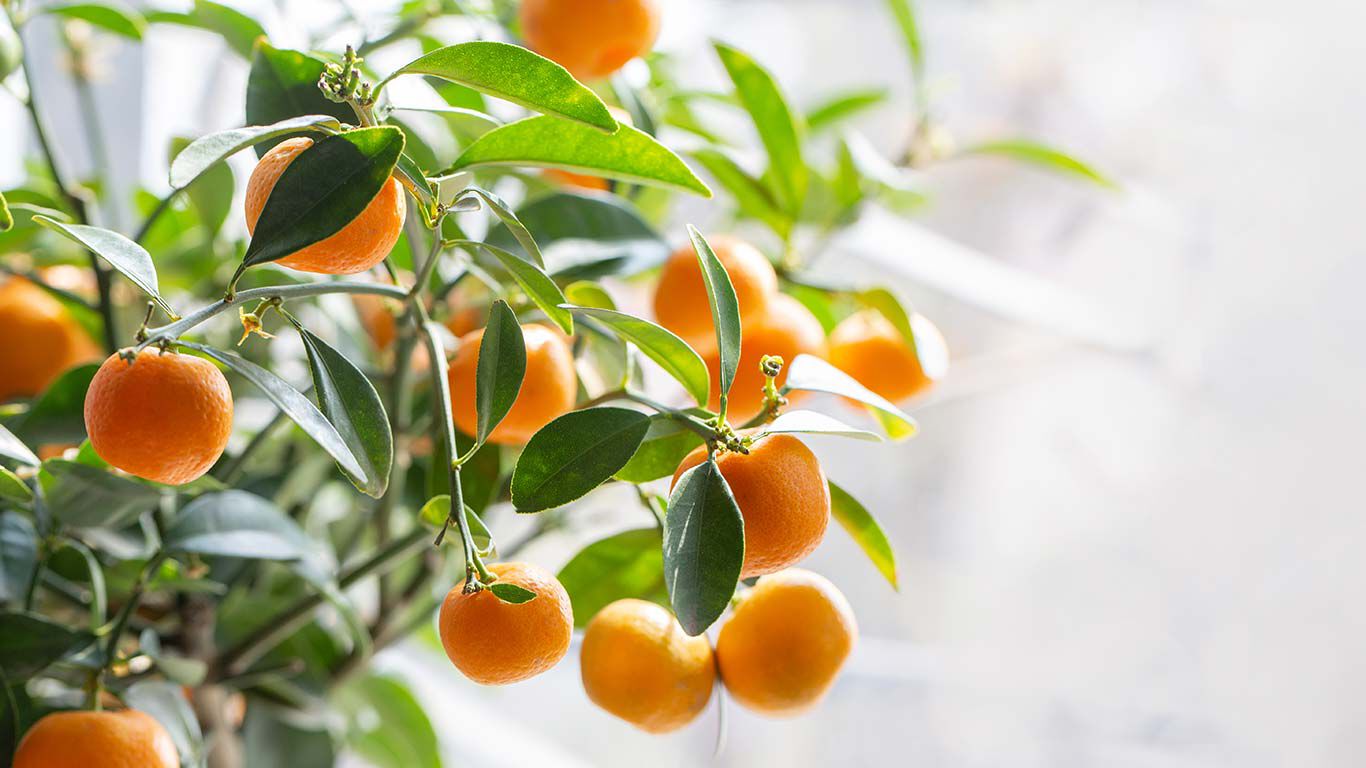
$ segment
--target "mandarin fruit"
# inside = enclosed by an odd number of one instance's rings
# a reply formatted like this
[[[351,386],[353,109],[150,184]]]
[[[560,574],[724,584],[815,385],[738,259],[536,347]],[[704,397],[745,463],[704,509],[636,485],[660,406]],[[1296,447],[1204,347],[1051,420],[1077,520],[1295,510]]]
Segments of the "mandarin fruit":
[[[0,285],[0,380],[0,401],[38,394],[67,369],[80,363],[98,359],[99,349],[57,298],[28,280],[12,276]]]
[[[829,361],[872,391],[893,402],[901,401],[928,390],[947,371],[948,355],[944,337],[928,319],[918,314],[911,316],[911,329],[917,344],[913,349],[892,324],[880,313],[874,310],[865,310],[852,315],[839,323],[831,332],[828,342]]]
[[[518,395],[511,409],[489,438],[492,443],[516,445],[525,443],[538,430],[557,417],[573,409],[577,394],[577,384],[572,351],[566,337],[557,330],[533,322],[522,327],[526,356],[526,370]],[[464,433],[474,435],[477,429],[476,392],[476,377],[479,352],[484,332],[482,328],[464,335],[448,369],[454,420]]]
[[[630,60],[649,51],[657,38],[660,26],[659,11],[655,0],[523,0],[520,9],[521,33],[529,48],[563,66],[578,79],[587,81],[605,78],[619,69]]]
[[[503,685],[527,679],[551,669],[567,653],[573,630],[573,614],[568,594],[554,575],[536,565],[522,562],[493,564],[489,569],[497,578],[497,583],[510,583],[535,593],[535,599],[518,604],[504,602],[487,589],[468,594],[463,592],[464,581],[458,584],[447,594],[439,612],[439,632],[442,644],[451,662],[469,679],[485,685]]]
[[[128,709],[119,711],[68,711],[49,714],[37,721],[24,736],[14,754],[13,768],[179,768],[180,760],[172,737],[157,720],[142,711]]]
[[[765,379],[760,363],[764,356],[773,355],[781,357],[784,364],[775,384],[780,388],[786,379],[788,368],[798,354],[821,355],[825,342],[823,328],[814,315],[797,300],[784,294],[777,294],[771,299],[766,312],[742,327],[741,354],[734,381],[728,396],[728,418],[738,422],[744,422],[759,414],[765,404],[763,390]],[[713,410],[719,408],[720,384],[719,379],[720,365],[719,354],[714,352],[703,357],[713,378],[709,406]],[[804,394],[795,392],[788,395],[789,402],[794,402]]]
[[[718,347],[707,291],[693,246],[689,244],[674,252],[664,265],[654,294],[654,313],[659,324],[676,334],[701,354],[714,353]],[[742,329],[766,313],[771,299],[777,292],[777,275],[771,263],[754,247],[739,239],[722,235],[709,239],[709,244],[728,274],[736,295],[740,312]]]

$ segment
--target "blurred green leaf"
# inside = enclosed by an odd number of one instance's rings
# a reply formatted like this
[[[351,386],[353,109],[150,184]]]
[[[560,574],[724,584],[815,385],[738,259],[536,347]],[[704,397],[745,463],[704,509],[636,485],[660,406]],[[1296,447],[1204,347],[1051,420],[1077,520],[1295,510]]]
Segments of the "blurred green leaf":
[[[651,417],[650,427],[643,441],[629,462],[615,474],[618,479],[631,483],[640,484],[672,475],[688,453],[703,443],[701,435],[664,414],[657,414]]]
[[[883,428],[893,440],[904,440],[914,435],[918,429],[915,421],[893,404],[865,387],[847,374],[813,355],[801,354],[789,364],[787,377],[781,391],[785,393],[792,390],[817,391],[842,396],[865,404],[872,410]]]
[[[149,23],[167,23],[202,29],[216,33],[222,37],[230,49],[249,60],[256,40],[265,35],[265,31],[256,20],[228,6],[206,0],[195,0],[193,8],[186,12],[152,10],[145,13]]]
[[[857,297],[862,304],[875,310],[885,318],[896,330],[910,349],[915,352],[917,345],[910,315],[896,295],[887,288],[878,287],[871,289],[860,291]]]
[[[111,0],[103,0],[99,2],[81,2],[43,7],[39,12],[82,21],[124,37],[140,41],[147,22],[137,11],[122,3]]]
[[[1036,166],[1042,169],[1090,181],[1105,187],[1115,188],[1117,184],[1091,166],[1065,152],[1038,142],[1026,139],[1007,139],[971,145],[959,151],[957,156],[994,155],[1006,157]]]
[[[729,154],[719,149],[705,148],[691,152],[692,157],[725,189],[733,196],[741,214],[764,223],[785,241],[790,237],[795,222],[793,215],[783,210],[766,185],[741,167]]]
[[[204,494],[187,503],[164,534],[163,548],[169,553],[271,560],[305,560],[318,555],[309,537],[293,520],[269,500],[241,490],[229,490]],[[320,562],[318,570],[324,572],[329,568]]]
[[[58,521],[74,527],[113,529],[123,526],[142,513],[155,508],[161,497],[156,488],[129,478],[115,475],[104,469],[62,459],[49,459],[43,463],[39,478],[47,508]]]
[[[348,745],[359,755],[379,768],[440,768],[442,764],[436,731],[421,704],[403,682],[395,677],[369,674],[348,682],[337,691],[340,707],[348,714],[349,727],[345,731]]]
[[[889,95],[885,89],[867,89],[840,94],[820,104],[806,113],[805,122],[808,131],[813,134],[829,129],[857,114],[883,103]]]
[[[375,498],[383,496],[387,488],[394,455],[393,437],[388,417],[378,394],[367,376],[353,363],[331,346],[299,324],[294,322],[304,342],[319,407],[349,448],[363,471],[361,476],[353,479],[362,492]]]
[[[4,196],[1,192],[0,195],[0,232],[11,230],[14,224],[14,220]]]
[[[0,423],[0,456],[27,466],[38,466],[40,462],[36,455],[6,427]]]
[[[317,84],[325,69],[325,61],[298,51],[274,48],[262,38],[254,46],[246,91],[245,120],[248,125],[259,126],[270,125],[286,119],[310,115],[330,115],[344,123],[356,123],[358,119],[352,109],[346,104],[335,103],[323,96]],[[253,145],[258,157],[289,136],[281,136]]]
[[[134,684],[122,693],[122,698],[127,705],[153,717],[166,729],[175,745],[182,766],[200,766],[203,762],[204,750],[203,737],[198,720],[179,684],[155,680],[144,680]]]
[[[424,504],[419,512],[419,518],[438,529],[444,525],[450,512],[451,500],[449,494],[441,494],[431,498]],[[484,522],[473,510],[466,506],[465,511],[466,519],[470,526],[472,538],[480,555],[488,555],[495,549],[495,543],[491,533]],[[461,544],[459,536],[446,536],[443,542]]]
[[[72,630],[40,615],[27,613],[0,613],[0,673],[10,685],[21,683],[37,675],[53,663],[88,647],[96,639],[92,633]]]
[[[612,310],[616,309],[615,303],[609,293],[599,284],[585,280],[580,280],[565,286],[564,291],[567,300],[575,304],[595,309]]]
[[[0,513],[0,604],[15,604],[23,601],[34,574],[37,558],[38,536],[32,522],[26,517],[16,512],[9,511]]]
[[[91,381],[100,366],[93,364],[86,364],[69,369],[52,382],[32,403],[28,412],[18,424],[17,430],[32,445],[78,443],[86,438],[84,415],[84,400]]]
[[[289,118],[265,126],[250,126],[225,130],[203,136],[193,141],[175,155],[170,168],[170,185],[178,190],[187,186],[211,167],[243,149],[271,139],[292,135],[309,130],[328,132],[341,130],[341,124],[334,115],[316,114]]]
[[[902,40],[907,52],[915,87],[923,90],[924,56],[923,45],[912,0],[887,0],[902,35]]]
[[[829,482],[832,515],[851,536],[894,589],[899,589],[894,552],[886,535],[876,519],[852,496],[833,482]]]
[[[164,651],[155,630],[148,628],[139,635],[139,651],[153,661],[159,671],[172,682],[181,686],[194,687],[200,685],[207,675],[207,662]],[[165,582],[158,582],[159,587],[165,587]]]
[[[608,480],[630,460],[649,428],[649,417],[644,412],[614,407],[596,407],[571,412],[557,417],[533,435],[519,458],[511,479],[511,497],[516,510],[523,513],[538,512],[567,504],[587,494]]]
[[[882,438],[875,433],[850,426],[830,416],[814,411],[798,409],[784,412],[773,421],[761,428],[760,434],[821,434],[841,436],[876,442],[880,442]]]
[[[557,285],[540,267],[518,255],[493,245],[473,241],[457,240],[451,244],[471,249],[480,248],[494,257],[540,310],[566,334],[573,334],[573,323],[572,314],[561,306],[566,302],[563,294]]]
[[[526,352],[523,334],[515,313],[504,300],[494,301],[480,344],[476,372],[476,389],[477,441],[482,445],[512,408],[522,387],[526,369]]]
[[[43,215],[35,215],[33,221],[58,233],[93,252],[134,283],[166,313],[174,319],[179,317],[172,307],[160,296],[156,270],[149,253],[141,246],[117,232],[92,226],[65,223]]]
[[[619,599],[632,598],[647,600],[668,607],[669,600],[664,578],[664,566],[662,554],[662,536],[659,529],[652,527],[624,531],[594,542],[582,549],[562,568],[557,577],[570,596],[576,627],[583,628],[602,608]]]
[[[733,382],[738,365],[741,348],[741,324],[736,294],[724,266],[699,231],[691,225],[687,225],[691,241],[696,252],[706,289],[716,331],[720,365],[719,379],[721,400],[725,400]]]
[[[808,171],[802,156],[800,125],[772,75],[744,53],[723,43],[716,43],[715,48],[735,87],[738,98],[750,116],[769,157],[769,172],[774,180],[778,199],[783,209],[794,217],[801,209],[806,192]]]
[[[727,607],[737,585],[744,559],[744,531],[743,520],[730,488],[714,460],[709,459],[683,473],[675,485],[669,500],[665,525],[663,552],[664,575],[673,610],[685,632],[691,636],[700,635],[717,620]]]
[[[244,765],[254,768],[334,768],[336,764],[335,744],[324,722],[312,722],[299,716],[297,711],[279,707],[262,697],[254,700],[248,709],[243,731]]]
[[[522,206],[517,212],[518,217],[546,252],[548,270],[557,277],[575,279],[592,279],[609,274],[629,275],[659,265],[670,253],[670,246],[631,203],[616,195],[561,192],[541,197]],[[485,241],[510,250],[516,242],[508,228],[499,226],[491,231]]]
[[[7,468],[0,466],[0,499],[20,504],[27,504],[33,500],[33,492],[20,478]],[[3,552],[0,550],[0,561],[3,561]],[[1,595],[4,589],[0,589]]]
[[[710,392],[710,377],[704,361],[686,342],[668,330],[652,322],[618,311],[571,305],[563,305],[566,309],[594,319],[607,326],[622,338],[635,344],[642,352],[682,385],[689,394],[701,405],[706,405]]]

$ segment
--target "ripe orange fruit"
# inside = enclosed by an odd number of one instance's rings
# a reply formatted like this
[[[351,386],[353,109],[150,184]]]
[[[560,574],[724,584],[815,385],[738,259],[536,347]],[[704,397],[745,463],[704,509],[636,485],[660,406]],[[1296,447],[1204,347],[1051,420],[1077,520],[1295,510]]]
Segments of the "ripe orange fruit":
[[[127,709],[119,711],[65,711],[46,715],[33,725],[22,739],[14,755],[13,768],[178,768],[181,762],[170,734],[152,716],[140,711]]]
[[[708,296],[694,249],[688,244],[674,252],[663,267],[654,297],[654,313],[659,324],[676,334],[703,355],[716,352],[717,345]],[[727,236],[717,236],[707,241],[726,270],[735,291],[740,312],[742,328],[767,312],[770,299],[777,293],[777,275],[771,263],[756,248],[741,240]]]
[[[131,363],[114,353],[99,368],[86,394],[84,406],[85,425],[94,451],[112,466],[141,478],[172,485],[185,484],[207,473],[229,443],[234,406],[228,382],[216,366],[202,358],[144,348]]]
[[[600,611],[586,627],[581,649],[581,675],[585,690],[592,701],[605,710],[650,733],[665,733],[679,729],[693,720],[702,712],[710,698],[715,678],[713,654],[706,636],[688,637],[670,612],[656,604],[636,599],[622,599],[612,603]]]
[[[785,364],[776,381],[780,388],[786,379],[788,368],[798,354],[822,354],[825,342],[823,328],[814,315],[797,300],[784,294],[777,294],[770,299],[767,312],[755,318],[747,325],[742,324],[741,357],[728,399],[728,420],[743,422],[759,414],[764,404],[763,388],[765,380],[759,362],[767,355],[781,356]],[[712,386],[709,407],[715,411],[719,407],[720,384],[719,379],[720,365],[719,354],[715,352],[703,356],[712,375]],[[789,401],[798,400],[803,393],[788,394]]]
[[[578,79],[588,81],[607,77],[632,59],[649,52],[659,33],[659,10],[655,0],[523,0],[520,9],[521,32],[528,47],[564,66]]]
[[[451,333],[457,337],[461,337],[482,327],[489,311],[487,307],[468,306],[451,312],[444,324]]]
[[[927,318],[917,314],[911,317],[911,328],[917,345],[913,350],[892,324],[880,313],[874,310],[865,310],[850,316],[838,324],[829,336],[828,353],[830,362],[874,392],[895,403],[925,391],[946,373],[948,362],[947,346],[941,333]]]
[[[825,475],[814,453],[798,439],[788,434],[772,434],[754,441],[747,454],[728,452],[719,454],[717,460],[721,473],[731,489],[744,521],[745,550],[741,578],[770,574],[799,562],[816,548],[823,538],[830,515],[830,497]],[[674,474],[673,485],[689,469],[706,460],[706,446],[700,446],[685,457]]]
[[[569,596],[555,576],[541,567],[523,562],[507,562],[490,566],[499,583],[510,583],[534,592],[535,599],[519,604],[505,603],[487,589],[471,594],[462,593],[464,581],[457,585],[446,596],[439,614],[439,632],[443,646],[452,663],[469,679],[485,685],[503,685],[527,679],[552,668],[567,653],[573,629],[573,614]]]
[[[98,348],[57,298],[26,279],[12,277],[0,284],[0,370],[0,401],[22,396],[32,396],[41,392],[64,371],[77,364],[99,358]]]
[[[760,579],[754,588],[743,594],[730,619],[720,629],[716,650],[718,667],[726,689],[741,704],[754,711],[773,716],[796,715],[818,702],[826,694],[852,649],[857,636],[857,626],[850,605],[834,585],[816,573],[791,568]]]
[[[522,327],[526,353],[526,371],[517,399],[508,414],[492,433],[489,439],[493,443],[514,445],[523,444],[537,431],[555,418],[573,409],[577,392],[576,378],[572,351],[566,337],[557,330],[533,322]],[[474,434],[478,425],[475,401],[477,361],[484,331],[482,327],[462,337],[456,353],[450,362],[449,375],[454,421],[467,434]]]
[[[353,294],[351,298],[362,326],[374,343],[376,348],[381,351],[388,349],[397,337],[397,322],[395,316],[386,305],[384,298],[371,294]]]
[[[352,274],[365,271],[381,262],[392,250],[401,232],[406,210],[400,183],[391,176],[378,193],[358,216],[333,235],[279,259],[276,263],[302,271],[329,274]],[[280,142],[262,157],[251,174],[246,191],[245,212],[249,232],[253,232],[265,203],[279,178],[296,157],[313,145],[313,139],[299,137]]]

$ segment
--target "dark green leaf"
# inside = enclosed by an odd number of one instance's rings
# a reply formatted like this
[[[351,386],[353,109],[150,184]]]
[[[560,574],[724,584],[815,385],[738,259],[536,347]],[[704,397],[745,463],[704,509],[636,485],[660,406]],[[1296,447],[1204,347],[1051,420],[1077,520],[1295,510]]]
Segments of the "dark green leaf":
[[[133,282],[173,319],[178,317],[174,309],[160,296],[157,275],[150,254],[138,244],[116,232],[91,226],[64,223],[47,216],[37,215],[32,220],[63,235],[93,252]]]
[[[195,0],[192,11],[182,13],[167,11],[151,11],[147,13],[147,20],[152,23],[169,23],[198,28],[219,34],[232,50],[246,59],[251,58],[255,41],[266,34],[258,22],[237,10],[209,0]]]
[[[662,538],[659,529],[653,527],[625,531],[594,542],[577,553],[563,568],[557,577],[570,596],[576,627],[584,627],[602,608],[619,599],[632,598],[646,600],[668,607],[669,599],[663,575]]]
[[[686,633],[692,636],[701,635],[723,613],[735,591],[744,560],[744,540],[743,519],[729,487],[714,460],[709,459],[681,475],[670,497],[666,517],[663,551],[664,575],[673,609]]]
[[[86,438],[83,409],[86,392],[99,366],[93,363],[72,368],[63,373],[40,394],[18,426],[19,433],[30,443],[37,445],[52,443],[79,443]]]
[[[819,105],[808,112],[805,119],[808,130],[813,133],[832,127],[853,115],[882,103],[887,97],[887,91],[882,88],[872,90],[859,90],[839,95]]]
[[[363,471],[361,476],[352,479],[361,491],[375,498],[381,497],[387,488],[394,455],[393,438],[387,414],[377,392],[367,376],[353,363],[326,342],[296,323],[307,352],[317,400],[321,410],[348,446]]]
[[[203,494],[186,504],[164,535],[163,547],[169,553],[271,560],[302,560],[318,556],[306,533],[287,515],[268,500],[245,491],[229,490]],[[328,570],[324,565],[319,570]]]
[[[1034,165],[1043,169],[1087,180],[1106,187],[1117,187],[1114,182],[1088,164],[1058,149],[1027,139],[1007,139],[976,144],[961,150],[959,156],[980,155],[994,155],[1003,156]]]
[[[824,392],[849,398],[869,406],[883,428],[893,440],[903,440],[914,435],[917,430],[916,422],[893,404],[865,387],[856,380],[823,360],[812,355],[802,354],[790,363],[787,376],[782,391],[799,390]]]
[[[302,52],[275,48],[263,39],[257,42],[253,51],[246,93],[245,120],[248,125],[269,125],[290,118],[308,115],[330,115],[345,123],[356,123],[357,117],[348,105],[332,102],[323,96],[317,85],[325,69],[325,62]],[[278,137],[255,145],[255,151],[259,157],[285,137]]]
[[[561,306],[566,302],[563,294],[554,281],[537,265],[507,250],[486,243],[458,240],[452,244],[468,248],[481,248],[497,259],[527,296],[558,326],[567,334],[573,334],[573,315]]]
[[[281,174],[262,210],[243,261],[243,267],[276,260],[322,240],[339,231],[364,211],[391,177],[404,144],[403,132],[391,125],[354,130],[326,137],[298,155]]]
[[[44,462],[39,478],[47,508],[57,520],[74,527],[114,529],[122,526],[146,511],[155,508],[161,495],[154,487],[125,477],[115,475],[104,469],[77,462],[60,459],[50,459]]]
[[[175,745],[183,766],[197,766],[203,763],[203,738],[198,720],[185,695],[180,684],[156,680],[144,680],[134,684],[122,693],[122,698],[127,705],[153,717],[166,729]]]
[[[33,576],[37,559],[37,533],[31,521],[17,512],[0,512],[0,604],[21,602],[25,597]]]
[[[488,587],[493,595],[503,602],[511,604],[522,604],[537,598],[535,593],[520,586],[510,583],[495,583]]]
[[[769,158],[769,172],[774,180],[779,201],[784,209],[794,216],[801,210],[808,182],[808,171],[801,153],[801,138],[799,124],[772,75],[741,51],[722,43],[716,43],[715,48],[735,87],[738,98],[750,115]]]
[[[767,186],[744,169],[729,155],[719,149],[704,148],[691,152],[692,157],[724,188],[732,195],[741,214],[759,221],[771,228],[780,239],[787,240],[795,223],[795,214],[784,210],[775,199]]]
[[[124,37],[140,41],[146,25],[145,19],[135,10],[122,3],[111,0],[104,0],[100,2],[79,2],[41,8],[40,12],[83,21]]]
[[[703,443],[701,435],[664,414],[652,416],[649,430],[640,446],[627,464],[615,474],[615,478],[631,483],[640,484],[672,475],[688,453]]]
[[[346,729],[347,744],[359,755],[380,768],[441,768],[442,763],[436,732],[421,704],[400,679],[393,677],[370,674],[347,683],[336,692],[340,707],[347,712],[349,725]]]
[[[522,206],[517,215],[544,250],[550,273],[563,278],[591,279],[608,274],[630,275],[660,265],[671,252],[670,246],[628,201],[617,195],[564,193],[543,196]],[[510,250],[517,242],[507,228],[500,226],[491,231],[485,241]]]
[[[419,517],[433,527],[439,528],[443,526],[448,517],[451,504],[449,494],[441,494],[428,499],[419,512]],[[478,515],[467,504],[465,509],[466,519],[470,526],[472,538],[480,555],[488,555],[495,549],[494,541],[488,528]],[[448,535],[443,541],[460,545],[460,537]]]
[[[511,498],[518,512],[537,512],[566,504],[585,495],[609,479],[630,460],[649,428],[649,417],[640,411],[611,407],[596,407],[564,414],[540,429],[528,442],[517,463],[511,482]]]
[[[724,266],[699,231],[690,224],[688,230],[701,268],[716,331],[720,364],[719,378],[721,399],[724,401],[732,385],[739,362],[741,347],[741,324],[737,298],[732,284]]]
[[[611,133],[617,129],[617,122],[594,92],[578,82],[561,66],[522,47],[496,41],[474,41],[444,47],[426,54],[410,62],[381,81],[380,86],[401,74],[422,74],[440,78],[539,112],[555,115],[591,126],[598,130]]]
[[[639,349],[682,385],[689,394],[702,406],[708,402],[710,386],[710,377],[704,361],[688,344],[668,330],[649,321],[618,311],[570,305],[564,305],[567,309],[597,320],[610,328],[624,339],[636,344]]]
[[[468,146],[452,166],[438,175],[449,176],[460,171],[486,167],[511,166],[553,167],[636,183],[666,187],[709,197],[711,192],[676,154],[641,131],[624,125],[610,135],[586,125],[568,122],[550,116],[537,116],[518,121],[490,131]]]
[[[27,466],[36,466],[40,463],[38,458],[30,449],[2,424],[0,424],[0,456]]]
[[[409,191],[415,194],[422,206],[425,220],[430,221],[436,201],[436,191],[433,185],[427,178],[424,171],[409,154],[405,152],[400,155],[395,167],[395,174]]]
[[[94,641],[94,635],[81,631],[75,631],[36,614],[14,613],[0,613],[0,673],[11,685],[23,682],[37,675],[53,663],[69,655],[81,651]]]
[[[515,314],[505,301],[499,300],[492,305],[489,318],[480,343],[476,374],[477,442],[483,444],[513,406],[521,389],[526,369],[526,351],[522,331]]]
[[[34,498],[31,490],[20,478],[7,468],[0,466],[0,499],[21,504],[27,504]]]
[[[546,264],[534,238],[512,210],[499,196],[478,187],[470,187],[457,195],[456,202],[465,197],[476,197],[483,201],[522,248],[525,254],[540,267],[544,268]]]
[[[222,131],[198,138],[178,153],[172,162],[170,170],[170,185],[177,189],[186,187],[209,168],[245,148],[270,139],[296,134],[310,129],[326,132],[341,131],[341,125],[336,117],[329,115],[307,115],[298,117],[292,117],[266,126],[250,126]]]
[[[810,410],[791,410],[783,413],[772,422],[762,428],[762,434],[789,434],[796,433],[836,435],[877,442],[883,440],[878,434],[850,426],[830,416]]]

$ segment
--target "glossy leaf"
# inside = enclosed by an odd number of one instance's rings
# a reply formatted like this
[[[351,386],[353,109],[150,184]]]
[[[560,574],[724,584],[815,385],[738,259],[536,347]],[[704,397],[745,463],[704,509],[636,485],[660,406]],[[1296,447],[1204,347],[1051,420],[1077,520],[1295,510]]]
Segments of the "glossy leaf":
[[[402,74],[420,74],[440,78],[539,112],[558,116],[590,126],[597,130],[610,133],[617,129],[617,122],[594,92],[578,82],[564,67],[523,47],[495,41],[474,41],[452,45],[429,52],[405,65],[381,81],[380,86]]]
[[[692,157],[712,176],[714,180],[730,193],[739,209],[741,214],[764,223],[782,239],[787,240],[795,224],[795,214],[782,208],[766,185],[740,166],[730,155],[719,149],[705,148],[691,152]]]
[[[21,504],[27,504],[33,500],[33,492],[20,478],[7,468],[0,466],[0,499]]]
[[[717,337],[720,365],[719,380],[722,400],[726,397],[732,385],[739,362],[741,347],[741,324],[737,298],[732,284],[724,266],[701,234],[695,227],[689,224],[688,229],[692,244],[696,252],[707,293]]]
[[[311,115],[330,115],[345,123],[355,123],[358,119],[349,105],[332,102],[323,96],[317,85],[326,65],[323,60],[298,51],[274,48],[262,38],[256,42],[252,55],[246,91],[245,120],[248,125],[270,125],[289,118]],[[278,137],[256,144],[254,148],[259,157],[286,137]]]
[[[220,35],[232,50],[247,60],[251,58],[256,40],[265,35],[265,31],[256,20],[228,6],[208,0],[195,0],[193,8],[188,12],[150,11],[145,15],[150,23],[169,23],[211,31]]]
[[[283,171],[265,202],[243,261],[245,267],[276,260],[335,234],[363,212],[388,181],[404,146],[403,132],[391,125],[360,129],[326,137],[298,155]]]
[[[482,445],[514,405],[523,384],[526,368],[526,354],[524,336],[515,314],[505,301],[499,300],[492,305],[479,348],[476,373],[476,387],[477,441]]]
[[[482,188],[470,187],[457,196],[456,203],[463,198],[474,197],[482,201],[495,215],[524,251],[538,266],[545,268],[545,262],[541,252],[534,238],[518,217],[500,197]]]
[[[833,482],[829,482],[832,515],[850,535],[894,589],[899,589],[894,551],[885,533],[878,522],[861,503]]]
[[[2,424],[0,424],[0,457],[6,458],[23,465],[36,466],[40,463],[38,457],[20,440]]]
[[[585,280],[580,280],[565,286],[563,291],[566,297],[571,303],[593,309],[616,310],[615,302],[605,288],[597,283]]]
[[[649,416],[639,411],[614,407],[595,407],[568,413],[556,418],[533,435],[520,456],[511,480],[511,498],[518,512],[537,512],[567,504],[587,494],[608,480],[630,460],[649,428]]]
[[[793,410],[784,412],[772,422],[762,428],[761,434],[823,434],[841,436],[876,442],[880,442],[882,438],[875,433],[848,425],[832,417],[815,411],[805,410]]]
[[[174,310],[160,295],[156,270],[149,253],[138,244],[118,233],[110,230],[85,225],[65,223],[43,215],[33,216],[33,221],[59,233],[93,252],[134,283],[165,312],[173,318],[179,318]]]
[[[673,610],[686,633],[693,636],[699,635],[715,622],[724,611],[735,591],[744,560],[744,539],[743,520],[730,488],[714,460],[709,459],[684,473],[675,486],[669,500],[665,526],[663,552],[664,576]]]
[[[844,372],[817,357],[803,353],[789,364],[787,377],[782,392],[794,390],[826,392],[858,401],[870,407],[886,432],[894,440],[903,440],[914,435],[918,428],[914,420],[890,402],[868,389]]]
[[[137,11],[122,3],[111,0],[103,0],[99,2],[76,2],[41,8],[39,12],[86,22],[92,25],[121,36],[135,40],[141,40],[147,22]]]
[[[859,90],[841,94],[826,101],[806,113],[805,122],[809,132],[814,133],[830,128],[858,113],[865,111],[882,103],[887,99],[887,91],[883,89]]]
[[[53,663],[87,647],[96,639],[92,633],[76,631],[36,614],[24,613],[0,613],[0,673],[10,685],[21,683],[37,675]]]
[[[84,418],[84,400],[91,381],[100,366],[93,364],[87,364],[68,369],[49,385],[33,402],[28,412],[18,426],[19,433],[30,443],[34,445],[72,443],[78,443],[86,438]]]
[[[668,330],[649,321],[618,311],[571,305],[564,305],[567,309],[598,321],[610,328],[622,338],[635,344],[642,352],[682,385],[687,392],[702,406],[708,402],[710,386],[710,377],[704,361],[686,342]]]
[[[716,43],[715,48],[734,85],[740,102],[749,113],[769,158],[769,172],[774,180],[778,198],[784,209],[794,216],[800,211],[805,198],[808,181],[808,172],[801,150],[801,133],[798,122],[772,75],[743,52],[722,43]]]
[[[317,553],[308,536],[293,519],[265,498],[241,490],[228,490],[203,494],[184,506],[164,535],[163,546],[168,553],[270,560],[303,560],[316,557]]]
[[[563,294],[557,285],[540,267],[509,251],[489,244],[470,241],[454,241],[455,245],[468,248],[481,248],[497,260],[539,309],[566,334],[573,334],[573,318],[571,313],[561,306],[566,302]]]
[[[512,166],[529,166],[558,168],[641,184],[659,186],[711,197],[710,190],[677,155],[648,135],[632,127],[623,125],[613,134],[606,134],[592,127],[547,116],[536,116],[508,124],[488,132],[469,145],[452,166],[438,175],[449,176],[461,171],[489,167]]]
[[[352,478],[362,478],[364,474],[357,460],[344,440],[319,409],[300,392],[275,374],[234,353],[202,345],[188,343],[182,341],[181,345],[202,352],[228,367],[256,386],[289,418],[336,460],[342,471]]]
[[[183,766],[195,766],[203,764],[203,738],[199,723],[181,685],[161,680],[142,680],[130,686],[120,696],[128,706],[152,716],[163,726],[172,739]]]
[[[994,155],[1006,157],[1030,164],[1046,170],[1090,181],[1106,187],[1116,187],[1115,183],[1090,165],[1060,150],[1032,140],[1024,139],[1006,139],[972,145],[960,151],[959,156],[982,155]]]
[[[430,224],[436,203],[436,188],[426,176],[424,171],[408,153],[404,152],[400,155],[395,167],[395,176],[418,200],[421,205],[425,223]]]
[[[433,527],[439,528],[444,525],[450,510],[451,502],[449,494],[441,494],[431,498],[424,504],[419,512],[419,517]],[[470,526],[472,538],[480,555],[488,555],[494,550],[495,544],[491,533],[480,517],[467,505],[465,509],[466,519]],[[460,545],[460,537],[457,535],[447,535],[443,541]]]
[[[629,202],[617,195],[601,194],[581,194],[562,192],[538,198],[522,206],[517,212],[518,219],[532,232],[545,254],[545,262],[550,273],[562,278],[593,279],[606,275],[630,275],[660,265],[668,256],[672,248]],[[485,240],[491,244],[510,249],[517,243],[507,227],[496,227]]]
[[[650,429],[631,460],[616,473],[615,478],[631,483],[640,484],[672,475],[688,453],[703,443],[702,437],[692,430],[666,415],[658,414],[651,417]]]
[[[488,587],[493,595],[503,602],[516,605],[526,603],[536,598],[536,593],[512,583],[500,583],[496,582]]]
[[[197,138],[176,155],[170,167],[170,185],[177,189],[186,187],[209,168],[241,150],[267,140],[295,134],[311,129],[327,133],[341,130],[341,123],[332,115],[307,115],[289,118],[266,126],[249,126],[221,131]]]
[[[634,598],[649,601],[668,607],[669,599],[663,574],[662,537],[659,528],[651,527],[624,531],[594,542],[582,549],[562,568],[557,577],[570,596],[576,627],[584,627],[602,608],[619,599]]]
[[[23,602],[33,577],[37,560],[38,535],[32,523],[27,517],[14,511],[0,513],[0,604]]]
[[[394,442],[389,420],[382,402],[369,378],[352,362],[317,336],[296,324],[306,349],[319,408],[348,446],[363,471],[356,486],[363,492],[375,498],[382,497],[387,488],[394,455]]]
[[[72,527],[116,529],[157,506],[161,495],[154,487],[126,477],[115,475],[102,468],[63,459],[50,459],[44,462],[39,477],[47,508],[57,520]]]

